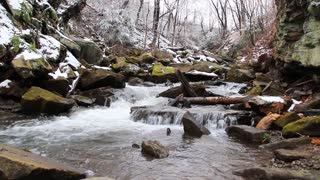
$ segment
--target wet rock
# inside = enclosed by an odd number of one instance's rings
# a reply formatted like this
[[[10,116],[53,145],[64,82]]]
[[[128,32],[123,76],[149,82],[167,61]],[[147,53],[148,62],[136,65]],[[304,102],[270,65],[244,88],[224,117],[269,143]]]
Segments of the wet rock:
[[[60,180],[67,180],[80,179],[85,178],[85,175],[74,169],[61,164],[49,159],[46,159],[31,153],[17,149],[4,145],[0,145],[0,169],[8,179],[37,179]]]
[[[306,102],[302,104],[299,104],[294,107],[294,111],[297,112],[304,112],[311,109],[320,109],[320,98],[318,97],[310,101]]]
[[[319,137],[320,135],[320,116],[315,116],[317,117],[307,117],[294,122],[287,125],[283,128],[282,132],[284,137],[288,138],[297,136],[302,135],[312,136]]]
[[[260,167],[256,167],[254,168],[249,168],[242,170],[234,172],[234,174],[241,176],[246,179],[249,180],[276,180],[274,179],[281,180],[286,180],[290,179],[301,180],[316,180],[319,175],[320,174],[313,171],[301,170],[292,170],[284,169],[270,168]]]
[[[1,83],[0,84],[4,83],[7,86],[0,86],[0,96],[6,98],[11,98],[16,100],[20,100],[22,96],[28,89],[24,87],[20,87],[22,86],[18,83],[14,81],[8,80],[6,80]]]
[[[165,158],[169,156],[169,149],[161,144],[160,143],[159,141],[152,141],[148,140],[150,141],[143,141],[141,146],[142,148],[142,153],[143,153],[156,158]]]
[[[240,67],[234,66],[228,71],[226,80],[230,82],[234,82],[239,83],[247,82],[252,80],[255,79],[255,75],[253,71],[252,70],[242,69],[238,68]]]
[[[159,94],[160,97],[164,97],[171,98],[173,99],[177,97],[181,94],[184,94],[185,97],[186,95],[183,90],[181,86],[177,86],[179,87],[174,87],[167,90]],[[206,97],[210,95],[210,93],[206,91],[205,86],[204,86],[200,84],[191,84],[191,87],[194,89],[198,96],[202,97]]]
[[[136,144],[134,144],[133,143],[132,148],[139,149],[140,149],[140,145]]]
[[[290,113],[286,113],[286,114],[281,116],[278,120],[274,121],[273,124],[274,124],[278,127],[282,128],[286,126],[288,124],[296,121],[302,118],[300,116],[299,117],[297,113],[293,112],[288,112]]]
[[[299,147],[299,146],[306,145],[311,143],[311,138],[303,137],[301,138],[295,138],[282,140],[275,142],[259,146],[261,148],[266,149],[270,149],[274,150],[279,149],[295,149]]]
[[[137,86],[142,85],[144,81],[140,78],[134,77],[135,78],[130,78],[128,82],[129,85],[133,86]]]
[[[210,131],[198,122],[193,116],[190,112],[186,112],[183,117],[182,119],[182,123],[184,128],[184,134],[188,136],[197,137],[201,137],[203,135],[209,135],[210,133]]]
[[[80,51],[79,57],[80,59],[84,59],[87,63],[96,65],[100,65],[100,64],[103,60],[103,56],[104,54],[97,44],[92,41],[78,38],[71,39],[79,45],[81,50]]]
[[[32,113],[30,114],[37,113],[58,114],[69,110],[73,107],[75,103],[74,100],[64,98],[49,91],[42,89],[38,87],[31,87],[22,97],[21,103],[22,107],[22,110],[26,113]]]
[[[80,81],[80,85],[81,89],[86,90],[98,88],[103,87],[107,87],[120,88],[124,88],[125,86],[124,76],[120,74],[115,73],[107,70],[101,69],[98,69],[94,70],[86,70],[82,75]]]
[[[47,81],[44,82],[44,86],[46,90],[48,90],[52,92],[55,92],[63,96],[66,96],[70,89],[70,83],[67,79],[63,78],[59,78],[57,79],[51,79]]]
[[[33,78],[37,77],[38,78],[48,77],[48,73],[51,72],[52,72],[52,68],[50,64],[42,57],[38,56],[34,56],[36,57],[31,59],[28,57],[29,59],[25,59],[28,58],[23,56],[25,55],[17,55],[11,62],[12,66],[18,75],[24,79]]]
[[[88,107],[94,105],[95,101],[95,99],[90,98],[83,96],[78,95],[74,95],[70,97],[75,100],[78,105],[81,106]]]
[[[80,93],[81,96],[90,97],[88,98],[95,99],[95,104],[102,106],[105,106],[110,97],[114,95],[112,91],[112,89],[105,87],[101,87],[103,88],[99,88],[86,91]]]
[[[239,138],[239,139],[249,143],[254,143],[261,144],[269,141],[270,139],[269,140],[270,135],[266,132],[268,131],[258,129],[250,126],[240,125],[234,125],[236,126],[231,126],[227,128],[226,129],[226,133],[227,131],[228,135],[233,136]]]
[[[274,153],[277,159],[287,162],[291,162],[296,160],[310,158],[311,156],[312,155],[304,151],[292,150],[283,149],[279,149],[274,152]]]
[[[263,88],[262,90],[261,86],[256,86],[254,87],[244,95],[248,96],[257,96],[262,94]]]

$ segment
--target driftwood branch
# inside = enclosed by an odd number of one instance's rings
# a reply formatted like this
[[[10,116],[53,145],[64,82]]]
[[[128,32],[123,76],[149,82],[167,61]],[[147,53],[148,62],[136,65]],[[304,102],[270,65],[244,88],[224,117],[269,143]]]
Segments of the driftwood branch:
[[[197,93],[195,91],[190,85],[188,81],[185,76],[184,76],[180,70],[176,70],[176,74],[178,78],[181,83],[181,87],[184,93],[187,97],[198,97]]]
[[[234,97],[236,98],[228,97],[191,97],[189,98],[183,98],[185,99],[191,103],[191,104],[196,105],[219,105],[217,104],[226,105],[235,104],[244,103],[245,99],[246,98],[240,97]]]

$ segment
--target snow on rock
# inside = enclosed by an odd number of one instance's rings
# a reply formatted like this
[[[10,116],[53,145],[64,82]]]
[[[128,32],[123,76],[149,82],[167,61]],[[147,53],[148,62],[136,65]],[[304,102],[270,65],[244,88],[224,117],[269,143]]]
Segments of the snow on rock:
[[[49,73],[50,76],[54,78],[52,79],[56,79],[60,77],[61,79],[61,77],[64,78],[68,78],[68,73],[66,72],[61,72],[60,68],[58,68],[56,72],[52,73]]]
[[[13,9],[16,10],[21,10],[22,6],[20,5],[22,4],[24,0],[7,0],[8,5]]]
[[[0,40],[0,44],[8,45],[11,41],[12,36],[13,37],[15,33],[19,32],[20,30],[16,28],[13,24],[12,20],[9,17],[8,13],[5,8],[1,5],[0,6]]]
[[[17,55],[14,59],[17,59],[23,56],[24,60],[26,61],[33,60],[37,60],[41,58],[43,58],[43,56],[39,53],[29,49],[25,49],[24,51]]]
[[[112,68],[108,67],[103,67],[95,65],[91,67],[94,67],[92,68],[101,69],[108,70],[112,70]]]
[[[285,100],[283,98],[275,96],[259,96],[259,98],[265,101],[270,102],[274,102],[285,103]]]
[[[298,100],[293,99],[293,103],[289,109],[287,110],[290,112],[292,112],[294,110],[295,106],[302,103],[301,101],[296,101]]]
[[[54,38],[50,36],[42,35],[41,36],[39,39],[41,48],[40,51],[44,56],[47,59],[57,60],[59,58],[61,45],[59,41],[58,41]]]
[[[13,81],[7,79],[7,80],[4,81],[0,83],[0,88],[10,88],[9,84]]]
[[[185,74],[195,75],[199,75],[211,77],[218,77],[218,75],[214,73],[208,73],[195,70],[188,72]]]
[[[65,61],[66,63],[72,66],[77,69],[80,67],[81,67],[81,63],[74,57],[72,53],[68,51],[67,54]]]

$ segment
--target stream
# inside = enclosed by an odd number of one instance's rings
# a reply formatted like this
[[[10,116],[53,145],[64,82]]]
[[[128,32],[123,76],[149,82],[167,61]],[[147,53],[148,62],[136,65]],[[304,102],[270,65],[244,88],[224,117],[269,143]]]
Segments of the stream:
[[[183,128],[180,124],[178,115],[173,117],[174,121],[167,121],[160,117],[156,117],[148,114],[139,118],[135,117],[135,112],[131,117],[130,110],[132,106],[150,106],[155,105],[161,109],[169,102],[164,98],[156,98],[157,94],[169,88],[162,85],[158,85],[154,87],[141,87],[127,86],[124,90],[119,90],[115,93],[118,100],[112,103],[111,107],[79,108],[65,116],[43,117],[36,119],[19,121],[14,124],[0,126],[0,143],[7,144],[27,150],[45,157],[52,158],[71,166],[85,170],[90,176],[106,176],[117,179],[219,179],[242,179],[232,174],[233,170],[260,165],[267,163],[267,158],[255,147],[248,146],[228,137],[224,130],[227,118],[221,115],[225,110],[222,106],[215,106],[203,108],[195,107],[193,111],[206,112],[201,116],[196,116],[199,120],[206,121],[205,125],[210,129],[211,135],[196,139],[188,139],[183,137]],[[170,149],[170,157],[163,159],[151,159],[142,155],[141,150],[132,148],[132,143],[140,144],[145,140],[157,140]],[[233,84],[209,88],[215,93],[219,92],[225,95],[236,95],[240,87]],[[168,127],[172,132],[170,136],[165,135]],[[237,120],[231,120],[233,124]]]

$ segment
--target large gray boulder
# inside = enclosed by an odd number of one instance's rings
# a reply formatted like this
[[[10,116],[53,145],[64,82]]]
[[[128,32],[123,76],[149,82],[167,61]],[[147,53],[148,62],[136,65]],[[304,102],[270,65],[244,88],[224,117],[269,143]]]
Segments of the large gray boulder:
[[[100,48],[95,42],[88,40],[77,38],[73,38],[73,41],[77,43],[80,47],[81,48],[79,56],[79,58],[85,60],[87,63],[96,65],[100,65],[100,64],[103,60],[103,56],[104,54],[103,52]]]
[[[254,127],[243,125],[234,125],[236,126],[231,126],[226,129],[226,133],[227,131],[228,135],[233,136],[239,138],[239,139],[249,143],[254,143],[261,144],[266,142],[270,140],[269,137],[271,136],[264,130],[258,129]]]
[[[182,121],[184,129],[184,131],[185,135],[195,137],[201,137],[203,135],[209,135],[210,133],[210,131],[202,125],[194,118],[190,112],[186,112],[183,117]]]
[[[50,159],[46,159],[37,155],[5,145],[0,145],[0,175],[2,171],[2,177],[6,177],[9,179],[32,179],[37,180],[35,179],[58,180],[73,180],[85,178],[85,175],[77,170],[56,162]]]
[[[30,114],[39,113],[56,114],[66,112],[72,108],[75,105],[75,101],[71,99],[64,98],[58,95],[46,90],[42,89],[38,87],[31,87],[22,97],[21,103],[22,107],[22,110],[26,113],[32,113]]]
[[[142,151],[143,153],[151,156],[157,158],[165,158],[169,156],[169,149],[166,147],[160,144],[160,142],[156,141],[152,141],[148,140],[150,141],[143,141],[142,146]]]

